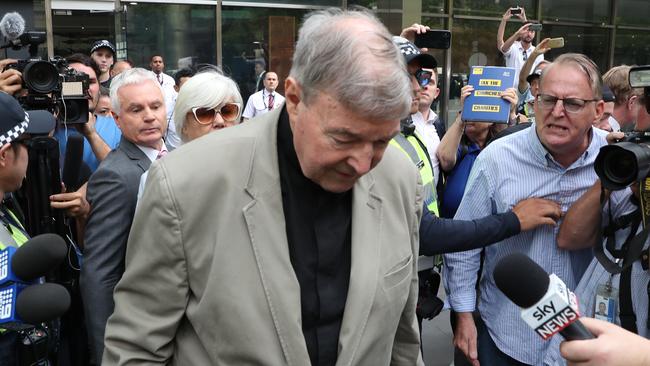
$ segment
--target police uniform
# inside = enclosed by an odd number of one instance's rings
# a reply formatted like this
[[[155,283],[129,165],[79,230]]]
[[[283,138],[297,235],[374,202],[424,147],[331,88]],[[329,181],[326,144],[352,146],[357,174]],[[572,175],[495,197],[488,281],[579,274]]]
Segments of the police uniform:
[[[49,113],[42,111],[35,111],[25,112],[18,102],[12,96],[0,91],[0,147],[13,143],[26,140],[32,134],[40,131],[54,128],[54,117]],[[4,250],[8,247],[21,247],[29,238],[27,232],[15,213],[3,201],[0,205],[0,250]],[[5,365],[13,365],[17,363],[16,352],[16,344],[18,333],[6,330],[0,330],[0,364]],[[2,187],[3,191],[8,188]]]

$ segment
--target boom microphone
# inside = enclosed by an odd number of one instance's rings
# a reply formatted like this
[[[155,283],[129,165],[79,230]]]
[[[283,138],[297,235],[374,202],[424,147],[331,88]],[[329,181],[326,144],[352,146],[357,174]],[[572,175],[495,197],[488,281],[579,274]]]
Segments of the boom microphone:
[[[75,192],[79,187],[79,181],[81,165],[83,160],[84,142],[82,135],[70,135],[67,139],[66,149],[62,175],[62,180],[65,185],[67,192]]]
[[[4,15],[0,21],[0,32],[9,42],[13,41],[17,39],[24,33],[25,29],[25,20],[19,13],[15,12],[11,12]]]
[[[19,278],[23,281],[28,282],[43,276],[56,268],[66,256],[67,252],[67,246],[64,240],[58,235],[50,233],[46,233],[37,236],[29,240],[16,250],[11,259],[11,270],[15,276]]]
[[[539,335],[546,340],[559,332],[566,340],[578,340],[593,339],[594,337],[579,320],[579,314],[576,297],[555,274],[548,275],[545,270],[526,255],[519,253],[515,253],[501,259],[494,269],[493,275],[496,285],[508,298],[522,309],[521,314],[522,319]]]

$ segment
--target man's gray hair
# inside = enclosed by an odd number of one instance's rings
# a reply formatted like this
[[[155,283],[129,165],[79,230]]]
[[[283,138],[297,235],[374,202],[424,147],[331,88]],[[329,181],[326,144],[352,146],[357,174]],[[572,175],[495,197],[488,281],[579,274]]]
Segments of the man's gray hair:
[[[408,116],[413,95],[404,59],[396,45],[392,41],[391,35],[385,27],[371,12],[362,10],[342,10],[335,7],[326,10],[316,11],[309,14],[300,29],[290,74],[302,88],[302,98],[306,105],[319,93],[327,93],[345,107],[360,115],[383,120],[392,119],[401,119]]]
[[[112,110],[118,116],[120,112],[120,101],[118,96],[118,92],[121,87],[128,85],[140,84],[150,80],[162,91],[162,89],[153,72],[142,68],[135,68],[126,70],[114,77],[111,82],[110,95]]]
[[[566,53],[555,59],[551,64],[544,68],[540,77],[540,88],[544,77],[554,65],[565,65],[569,64],[574,66],[586,75],[593,95],[593,99],[602,99],[603,81],[598,67],[590,58],[583,54],[575,53]]]
[[[234,102],[239,104],[239,114],[237,118],[237,124],[242,112],[243,102],[237,84],[230,78],[216,72],[210,71],[204,71],[196,74],[183,84],[179,92],[176,102],[174,112],[174,122],[177,133],[179,133],[183,142],[187,142],[187,137],[183,132],[183,127],[185,123],[187,113],[191,113],[192,108],[196,107],[203,108],[215,108],[227,102]]]

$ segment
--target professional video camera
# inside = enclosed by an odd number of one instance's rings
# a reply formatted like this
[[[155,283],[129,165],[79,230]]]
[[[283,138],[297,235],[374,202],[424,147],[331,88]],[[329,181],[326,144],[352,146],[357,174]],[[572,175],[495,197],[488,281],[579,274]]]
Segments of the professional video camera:
[[[69,68],[66,61],[60,58],[55,58],[49,61],[40,59],[37,55],[38,45],[46,41],[45,32],[21,32],[24,28],[24,20],[17,14],[8,22],[21,23],[11,36],[11,26],[4,25],[0,30],[7,37],[11,38],[10,42],[0,48],[11,48],[15,50],[19,50],[25,47],[29,47],[30,58],[6,66],[7,69],[13,68],[21,72],[23,77],[23,86],[28,93],[17,98],[25,110],[46,110],[58,116],[59,121],[70,124],[88,123],[88,113],[87,98],[89,83],[89,76]],[[7,23],[6,19],[11,13],[2,18]]]
[[[23,77],[23,86],[28,93],[17,98],[25,110],[35,110],[42,109],[47,110],[56,115],[59,121],[70,124],[88,123],[88,107],[87,96],[89,85],[89,76],[68,67],[66,59],[56,58],[48,61],[38,59],[20,60],[14,64],[9,64],[6,68],[13,68],[21,72]]]
[[[632,132],[626,133],[623,140],[615,144],[602,147],[595,162],[595,170],[601,181],[604,188],[615,190],[623,189],[635,182],[639,182],[650,175],[650,132]],[[629,73],[630,87],[635,88],[644,88],[644,94],[645,108],[650,114],[650,65],[631,68]]]

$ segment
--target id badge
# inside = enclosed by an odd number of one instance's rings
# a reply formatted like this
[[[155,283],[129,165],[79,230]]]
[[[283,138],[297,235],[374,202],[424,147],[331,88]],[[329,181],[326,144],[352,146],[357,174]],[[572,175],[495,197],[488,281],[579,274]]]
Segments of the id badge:
[[[600,284],[597,289],[594,307],[594,318],[616,324],[616,320],[618,309],[618,289],[612,286]]]

